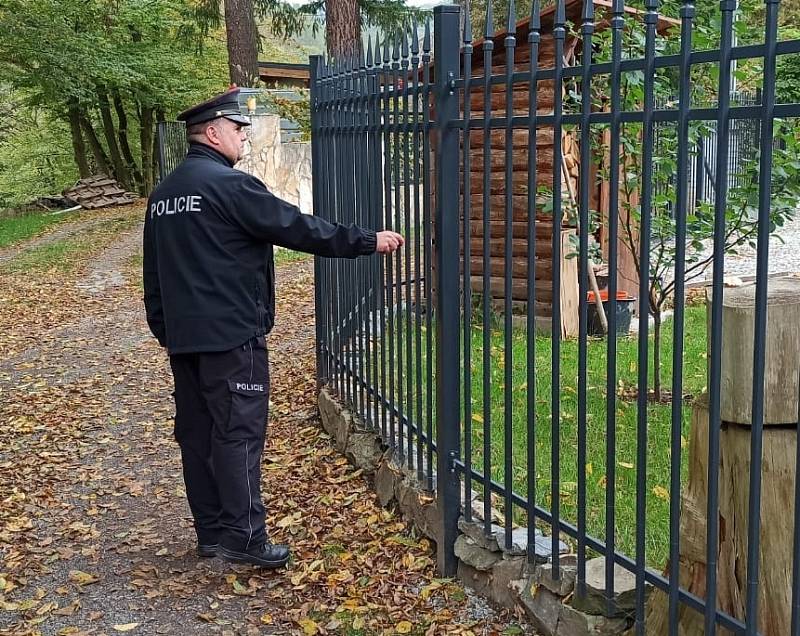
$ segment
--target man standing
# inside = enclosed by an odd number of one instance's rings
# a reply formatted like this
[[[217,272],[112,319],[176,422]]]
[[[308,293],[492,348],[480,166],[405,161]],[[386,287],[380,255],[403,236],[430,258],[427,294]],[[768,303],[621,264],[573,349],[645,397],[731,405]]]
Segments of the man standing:
[[[321,218],[302,214],[297,208],[272,195],[260,180],[233,168],[242,154],[249,119],[240,114],[237,88],[186,110],[177,118],[185,122],[190,147],[186,159],[155,189],[148,200],[143,239],[144,256],[143,271],[147,322],[153,334],[169,353],[175,388],[175,436],[180,447],[187,496],[196,529],[198,555],[269,568],[281,567],[289,560],[288,546],[271,544],[265,530],[265,513],[260,494],[260,461],[264,443],[269,401],[269,376],[266,337],[275,322],[273,244],[322,256],[354,258],[363,255],[392,253],[405,242],[400,234],[329,223]]]

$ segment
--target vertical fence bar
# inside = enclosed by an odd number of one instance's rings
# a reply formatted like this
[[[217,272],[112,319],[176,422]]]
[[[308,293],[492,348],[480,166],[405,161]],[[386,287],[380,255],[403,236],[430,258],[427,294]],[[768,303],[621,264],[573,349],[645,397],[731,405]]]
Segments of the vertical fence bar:
[[[385,156],[382,144],[382,134],[387,125],[382,112],[383,70],[381,66],[381,53],[379,35],[376,34],[374,66],[372,74],[373,108],[372,106],[374,128],[373,143],[373,165],[377,223],[379,227],[388,228],[384,214],[385,204],[382,182]],[[386,278],[386,259],[382,257],[378,259],[378,275],[377,290],[379,306],[380,344],[379,356],[380,360],[380,387],[381,433],[384,440],[388,439],[387,380],[387,339],[386,294],[385,284]]]
[[[644,20],[646,27],[644,74],[644,97],[642,143],[642,192],[641,205],[639,313],[637,429],[636,496],[636,627],[637,635],[645,635],[645,578],[646,556],[645,535],[646,521],[648,426],[649,315],[650,263],[650,241],[653,186],[653,127],[656,29],[658,21],[658,0],[646,0]]]
[[[737,4],[736,0],[721,0],[720,7],[722,13],[718,94],[719,103],[716,136],[716,175],[714,223],[713,292],[711,323],[711,352],[709,394],[709,444],[706,561],[707,565],[706,584],[705,635],[712,636],[716,633],[717,599],[717,566],[718,562],[720,431],[721,427],[721,344],[724,266],[724,243],[728,186],[727,164],[730,126],[731,54],[733,35],[733,19]]]
[[[427,489],[433,491],[433,431],[434,409],[432,388],[434,384],[433,361],[434,357],[433,336],[433,274],[432,237],[433,219],[430,206],[431,194],[430,132],[431,128],[431,85],[430,78],[431,44],[430,21],[426,19],[422,53],[423,79],[422,104],[423,110],[422,153],[423,187],[423,226],[425,273],[425,297],[426,313],[425,318],[426,374],[428,390],[426,392],[426,432],[428,441],[427,448]]]
[[[551,543],[553,566],[553,578],[560,580],[559,524],[560,520],[560,376],[561,324],[560,291],[561,277],[562,181],[562,164],[563,154],[562,141],[564,47],[566,34],[566,20],[564,0],[556,0],[556,9],[553,32],[555,48],[553,105],[553,133],[552,244],[552,285],[551,336],[552,342],[551,397],[551,500],[552,523]]]
[[[486,13],[483,66],[484,79],[483,140],[483,206],[482,211],[483,251],[483,276],[482,280],[483,322],[483,376],[482,381],[483,423],[483,477],[484,528],[487,536],[491,534],[491,420],[491,337],[492,333],[491,310],[491,236],[490,213],[491,171],[491,133],[490,122],[492,110],[491,89],[492,61],[494,44],[491,38],[494,30],[493,22],[492,3],[487,1]]]
[[[758,625],[758,598],[761,513],[761,472],[763,448],[764,390],[769,252],[771,218],[771,183],[773,163],[775,94],[776,74],[776,53],[778,30],[779,0],[766,0],[765,47],[760,134],[759,206],[758,215],[756,287],[755,298],[754,351],[751,444],[748,514],[747,580],[745,613],[747,636],[756,636]]]
[[[526,513],[526,525],[528,529],[526,552],[529,565],[535,563],[536,467],[536,284],[536,233],[538,158],[536,138],[537,134],[538,100],[538,64],[541,22],[539,0],[533,0],[528,38],[530,51],[529,78],[528,162],[527,251],[527,306],[526,363],[527,403],[527,493],[528,505]]]
[[[472,492],[472,372],[471,368],[472,354],[472,307],[471,254],[471,145],[471,133],[470,129],[472,88],[472,36],[469,0],[466,0],[465,7],[463,47],[464,90],[463,107],[464,128],[463,143],[463,260],[464,264],[463,285],[464,302],[463,317],[463,356],[464,378],[464,453],[466,470],[464,476],[464,515],[467,522],[472,520],[471,496]]]
[[[594,32],[594,0],[585,0],[581,30],[582,42],[581,118],[579,223],[579,329],[578,352],[578,420],[577,479],[577,525],[578,529],[577,546],[576,594],[580,597],[586,597],[586,493],[587,399],[588,311],[587,302],[589,261],[588,257],[589,239],[591,154],[590,117],[592,105],[591,92],[592,36]]]
[[[669,616],[670,634],[678,634],[678,607],[680,582],[678,572],[680,553],[681,455],[683,412],[683,365],[685,318],[685,280],[687,217],[689,212],[688,198],[689,177],[689,112],[691,105],[691,53],[693,20],[695,16],[694,0],[684,0],[681,10],[681,41],[679,74],[677,182],[676,204],[674,213],[676,222],[675,257],[674,327],[673,334],[671,437],[670,466],[670,543],[669,562],[676,565],[670,567]]]
[[[370,225],[377,230],[382,227],[381,210],[381,202],[377,185],[379,174],[379,148],[377,144],[379,124],[377,117],[378,108],[376,82],[375,59],[373,55],[372,38],[370,34],[368,41],[366,65],[367,69],[367,97],[366,106],[368,114],[367,121],[368,130],[366,151],[368,158],[368,182],[370,202]],[[379,325],[384,324],[379,319],[382,306],[381,273],[382,257],[374,258],[370,279],[371,291],[370,316],[372,348],[373,355],[372,366],[373,381],[371,387],[373,394],[372,413],[373,429],[377,432],[384,433],[382,425],[380,405],[383,401],[384,394],[380,387],[383,377],[379,370],[381,353]]]
[[[511,550],[512,543],[513,506],[512,502],[513,482],[513,373],[513,319],[512,312],[513,276],[512,263],[514,214],[513,201],[514,188],[513,179],[513,135],[514,95],[513,80],[516,40],[516,20],[514,0],[509,0],[507,32],[504,42],[506,72],[505,83],[506,111],[505,142],[504,209],[505,232],[504,243],[504,386],[504,446],[504,492],[505,548]]]
[[[415,384],[416,390],[417,460],[417,479],[422,484],[424,470],[423,405],[422,339],[421,290],[422,258],[421,247],[422,235],[420,201],[420,172],[419,168],[420,152],[419,98],[419,48],[418,25],[415,20],[412,24],[411,51],[411,64],[413,76],[413,172],[414,220],[414,245],[415,249],[414,264],[415,349],[416,359]],[[431,385],[425,385],[429,392]],[[426,443],[430,443],[429,436]]]
[[[332,62],[329,99],[330,125],[330,138],[332,142],[329,149],[328,166],[332,173],[331,184],[338,184],[339,170],[338,157],[341,140],[340,128],[341,118],[339,103],[341,92],[341,65],[334,59]],[[340,273],[340,263],[337,259],[330,264],[331,274],[331,289],[337,292],[332,294],[334,307],[332,311],[334,324],[334,350],[337,361],[335,365],[336,371],[336,388],[340,399],[345,399],[344,382],[344,364],[342,342],[342,320],[340,312],[341,289],[339,283],[341,278]],[[341,196],[339,188],[334,185],[330,189],[331,218],[339,218],[339,201]]]
[[[411,192],[409,163],[410,157],[409,130],[409,53],[408,30],[405,25],[402,32],[401,51],[401,70],[403,86],[403,103],[402,107],[403,117],[403,196],[404,226],[407,239],[404,246],[406,301],[405,307],[406,365],[406,403],[407,426],[406,432],[407,454],[407,467],[414,468],[413,430],[412,425],[414,417],[413,384],[414,372],[413,374],[412,327],[413,323],[411,306],[413,299],[412,266],[411,262],[412,234],[416,232],[416,228],[412,228],[411,221]]]
[[[362,417],[365,425],[370,429],[373,425],[370,395],[373,384],[372,365],[372,344],[370,336],[370,326],[372,313],[370,309],[370,272],[372,260],[358,259],[360,284],[358,295],[359,303],[359,334],[362,351],[360,358],[363,362],[361,383]],[[358,88],[357,99],[359,118],[359,130],[357,147],[358,167],[360,180],[361,204],[359,223],[365,227],[372,227],[371,210],[372,205],[369,188],[368,141],[368,90],[365,51],[362,47],[359,57]]]
[[[398,460],[402,463],[405,459],[405,447],[402,433],[407,432],[404,399],[403,338],[404,327],[403,296],[403,249],[398,249],[395,253],[395,279],[392,283],[395,287],[397,303],[393,310],[396,316],[396,346],[397,356],[395,361],[397,381],[396,408],[398,415],[397,447],[398,451]],[[399,29],[395,34],[392,52],[393,128],[392,147],[392,169],[394,193],[395,230],[403,233],[403,215],[401,196],[401,140],[400,77],[400,34]]]
[[[319,84],[320,78],[321,56],[315,55],[309,57],[310,79],[311,124],[312,128],[311,146],[312,156],[312,198],[314,209],[314,214],[319,215],[323,208],[321,197],[322,196],[320,179],[322,172],[318,169],[321,163],[320,154],[321,132],[320,127]],[[322,284],[322,259],[318,256],[314,256],[314,275],[316,283],[314,287],[315,324],[316,344],[315,348],[316,360],[317,392],[327,382],[323,361],[325,340],[323,319],[326,312],[322,310],[326,301],[325,290]]]
[[[355,75],[352,58],[345,58],[345,92],[342,102],[345,115],[343,135],[345,142],[345,151],[342,156],[341,177],[345,185],[343,204],[341,212],[346,222],[351,223],[355,222],[356,200],[354,164],[355,166],[354,147],[355,113],[353,96],[355,91]],[[347,327],[344,332],[346,347],[346,361],[348,373],[347,391],[349,406],[359,413],[357,377],[358,373],[356,338],[355,340],[356,318],[356,305],[354,284],[355,274],[354,262],[349,259],[342,262],[344,274],[345,318]]]
[[[605,526],[605,583],[607,598],[606,606],[608,615],[613,615],[616,610],[614,602],[614,564],[616,517],[616,404],[617,378],[617,324],[618,258],[619,240],[621,112],[622,44],[624,32],[624,0],[613,0],[611,25],[612,33],[611,111],[609,197],[608,220],[609,225],[608,236],[609,299],[606,378],[606,463]]]
[[[390,101],[394,94],[393,85],[390,93],[390,85],[392,81],[389,64],[391,36],[387,35],[384,44],[381,72],[383,87],[383,151],[385,227],[399,230],[393,222],[392,207],[392,165],[393,159],[391,131],[392,127],[392,117],[390,107]],[[396,429],[397,421],[395,405],[395,353],[394,349],[395,337],[394,282],[394,257],[390,255],[385,258],[386,266],[386,278],[385,282],[387,298],[388,320],[388,332],[387,336],[388,344],[388,390],[387,399],[389,403],[389,436],[387,442],[390,448],[394,449],[396,441]]]
[[[457,561],[454,550],[460,506],[460,485],[452,463],[460,448],[460,409],[452,407],[459,404],[460,359],[459,352],[459,233],[458,228],[459,186],[459,130],[450,124],[459,117],[459,96],[454,84],[460,73],[460,49],[459,6],[443,5],[434,9],[435,22],[434,33],[435,41],[436,123],[439,134],[439,143],[436,155],[436,213],[435,224],[436,242],[437,300],[436,342],[437,352],[436,404],[437,410],[437,497],[442,519],[441,540],[437,548],[437,565],[441,576],[455,575]]]

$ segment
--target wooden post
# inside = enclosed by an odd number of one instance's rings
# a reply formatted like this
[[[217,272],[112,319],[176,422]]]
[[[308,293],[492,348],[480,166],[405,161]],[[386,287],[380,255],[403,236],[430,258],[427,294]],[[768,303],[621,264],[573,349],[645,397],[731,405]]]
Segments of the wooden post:
[[[800,369],[800,279],[772,279],[769,283],[765,375],[765,415],[763,443],[758,629],[763,636],[783,636],[790,633],[794,512],[791,508],[794,499],[797,440],[798,376]],[[718,608],[744,621],[747,575],[746,568],[750,461],[754,302],[754,284],[725,290],[723,305],[722,372],[719,492]],[[705,596],[706,568],[706,529],[709,413],[707,396],[700,396],[693,405],[690,436],[688,480],[681,497],[680,561],[677,565],[681,586],[701,598]],[[648,609],[647,633],[668,633],[668,613],[667,596],[660,592],[652,594]],[[687,636],[703,635],[703,616],[695,611],[682,606],[679,611],[680,633]],[[728,631],[721,629],[717,633],[728,635]]]

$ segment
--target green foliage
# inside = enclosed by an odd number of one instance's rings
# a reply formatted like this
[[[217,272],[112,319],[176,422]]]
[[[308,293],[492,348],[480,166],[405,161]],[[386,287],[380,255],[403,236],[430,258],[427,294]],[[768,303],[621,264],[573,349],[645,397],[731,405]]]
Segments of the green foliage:
[[[300,127],[302,141],[309,141],[311,137],[311,120],[309,96],[308,91],[300,91],[301,99],[297,100],[293,100],[277,96],[268,92],[263,94],[263,99],[271,108],[275,112],[283,118],[296,122]]]
[[[122,0],[112,3],[101,0],[42,0],[34,4],[25,0],[5,0],[0,6],[0,30],[15,36],[0,39],[0,83],[8,87],[13,107],[12,116],[23,123],[14,126],[17,143],[6,142],[0,146],[0,162],[11,174],[0,179],[1,206],[45,192],[54,193],[77,176],[77,170],[68,166],[67,156],[81,155],[72,145],[77,133],[67,125],[70,112],[82,116],[83,155],[91,171],[108,170],[128,188],[138,187],[144,194],[151,178],[153,123],[158,116],[167,117],[227,85],[224,45],[210,37],[202,49],[196,49],[197,30],[186,0]],[[132,157],[121,164],[99,165],[97,153],[90,153],[91,133],[98,138],[101,148],[99,156],[113,157],[112,149],[124,139]],[[105,101],[110,129],[101,125],[100,113]],[[52,148],[49,158],[44,157],[47,144]],[[126,131],[117,109],[128,123]]]
[[[68,127],[64,121],[57,118],[43,108],[23,106],[10,92],[0,98],[0,104],[5,112],[10,113],[6,122],[6,128],[0,136],[0,209],[25,203],[39,196],[57,194],[77,180],[77,173],[70,147],[70,136]]]

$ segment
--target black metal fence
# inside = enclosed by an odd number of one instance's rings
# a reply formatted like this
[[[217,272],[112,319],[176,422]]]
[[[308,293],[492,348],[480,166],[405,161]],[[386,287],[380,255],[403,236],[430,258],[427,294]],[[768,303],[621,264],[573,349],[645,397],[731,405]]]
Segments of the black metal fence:
[[[188,143],[186,139],[186,130],[183,122],[173,121],[162,121],[158,123],[157,135],[159,156],[159,181],[164,179],[166,175],[172,172],[185,157],[188,150]]]
[[[330,220],[401,231],[408,241],[393,257],[349,261],[315,260],[318,376],[357,412],[437,496],[444,515],[437,562],[444,575],[455,573],[454,543],[460,514],[471,520],[473,488],[481,494],[485,532],[491,534],[492,506],[500,506],[509,543],[516,524],[550,529],[554,574],[560,575],[559,537],[570,537],[577,556],[576,595],[585,595],[587,554],[606,558],[606,593],[613,598],[615,564],[636,574],[636,633],[645,633],[646,590],[650,586],[669,594],[669,633],[678,634],[678,609],[688,607],[704,615],[707,635],[721,627],[737,633],[757,633],[761,456],[768,258],[775,121],[800,117],[800,105],[775,104],[775,57],[800,51],[800,40],[777,42],[778,1],[765,1],[765,36],[762,45],[733,45],[734,1],[722,1],[719,49],[693,51],[694,3],[681,3],[678,53],[656,55],[659,1],[647,0],[642,14],[632,14],[614,0],[603,19],[612,32],[610,62],[593,62],[594,2],[585,2],[575,25],[581,53],[577,65],[564,65],[568,3],[560,0],[545,14],[534,1],[525,42],[531,55],[515,66],[516,20],[512,1],[506,34],[481,42],[484,69],[493,68],[495,45],[502,43],[504,72],[473,75],[473,45],[469,16],[461,33],[458,6],[438,6],[434,12],[435,60],[429,24],[420,46],[416,28],[386,38],[359,59],[330,62],[312,57],[312,133],[315,213]],[[687,414],[684,342],[688,342],[684,283],[691,240],[688,216],[695,170],[714,194],[709,236],[714,242],[708,383],[710,419],[709,466],[719,466],[722,293],[732,130],[746,121],[752,127],[758,212],[752,463],[749,491],[746,609],[744,619],[717,609],[717,568],[707,567],[704,598],[682,588],[677,575],[663,574],[665,563],[679,563],[682,472]],[[610,129],[609,272],[617,272],[622,182],[627,176],[623,144],[634,134],[641,172],[637,174],[638,262],[650,263],[654,222],[662,222],[654,200],[655,128],[666,124],[673,127],[675,143],[666,151],[676,173],[670,197],[674,224],[674,326],[669,356],[671,400],[659,420],[649,399],[652,330],[647,311],[640,311],[636,342],[617,336],[617,278],[609,277],[609,336],[602,342],[587,337],[588,312],[592,144],[598,130]],[[562,130],[578,130],[580,173],[577,201],[579,337],[568,341],[561,337],[561,232],[565,229]],[[763,81],[758,104],[731,103],[733,60],[763,59]],[[720,536],[718,470],[708,472],[706,554],[714,565]],[[717,65],[715,106],[697,106],[690,97],[691,70],[698,65]],[[605,110],[582,98],[579,113],[565,109],[563,86],[579,79],[584,96],[601,83],[611,98]],[[515,298],[521,289],[527,299],[551,298],[550,338],[538,335],[533,301],[524,317],[515,316]],[[641,104],[633,109],[620,101],[620,85],[630,73],[640,73],[644,86]],[[635,19],[643,33],[642,57],[622,57],[624,33]],[[671,76],[678,96],[674,104],[656,108],[655,78]],[[538,65],[544,26],[553,38],[553,66]],[[704,143],[702,163],[690,129],[708,123],[715,136]],[[548,158],[549,205],[536,200],[543,158]],[[524,210],[517,207],[519,162],[526,166]],[[540,86],[554,85],[552,109],[539,108]],[[639,297],[651,295],[650,267],[640,271]],[[510,140],[521,131],[527,134],[527,151],[521,159]],[[537,272],[548,260],[553,273],[545,289]],[[490,116],[471,114],[476,90]],[[492,112],[491,95],[505,94],[502,113]],[[501,194],[490,172],[501,161]],[[535,560],[534,532],[529,532],[528,559]],[[549,246],[536,239],[543,227],[553,238]],[[524,110],[514,98],[521,85],[526,93]],[[545,131],[553,137],[549,148],[537,143]],[[498,136],[505,141],[500,153],[491,144]],[[798,611],[793,612],[792,633],[798,633]],[[487,34],[495,32],[488,14]],[[479,227],[482,241],[471,239]]]

